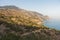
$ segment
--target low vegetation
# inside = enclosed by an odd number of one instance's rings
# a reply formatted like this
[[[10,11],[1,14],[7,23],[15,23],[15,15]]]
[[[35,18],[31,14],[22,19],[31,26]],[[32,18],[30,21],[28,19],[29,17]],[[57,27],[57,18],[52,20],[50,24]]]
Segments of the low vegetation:
[[[53,29],[47,27],[43,25],[43,21],[45,17],[43,15],[39,14],[36,12],[31,11],[27,11],[22,9],[16,8],[18,7],[12,8],[15,6],[11,7],[11,5],[9,9],[9,7],[7,8],[8,7],[3,8],[3,6],[1,10],[0,8],[0,40],[60,40],[60,31]]]

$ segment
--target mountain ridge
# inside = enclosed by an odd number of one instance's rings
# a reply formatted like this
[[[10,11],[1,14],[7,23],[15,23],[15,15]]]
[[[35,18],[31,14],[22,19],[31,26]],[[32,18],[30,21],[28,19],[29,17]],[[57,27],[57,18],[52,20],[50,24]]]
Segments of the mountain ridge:
[[[6,6],[3,7],[0,9],[0,17],[2,15],[3,17],[6,18],[5,20],[7,21],[7,18],[9,20],[10,17],[10,21],[14,21],[16,23],[17,22],[19,24],[17,21],[20,20],[20,24],[22,24],[21,22],[22,21],[22,22],[25,22],[26,25],[26,21],[29,26],[31,24],[32,25],[31,23],[29,24],[29,22],[32,22],[33,24],[36,26],[40,25],[43,21],[46,18],[43,15],[36,12],[33,12],[33,11],[28,11],[23,9],[18,9],[18,10],[16,10],[17,9],[16,6],[15,9],[13,8],[14,6],[8,6],[6,7]],[[19,17],[22,19],[19,19]],[[4,11],[2,12],[2,11]],[[4,8],[5,7],[5,8]],[[10,7],[11,7],[11,8]],[[3,8],[4,8],[4,9]],[[11,8],[12,8],[12,9]],[[17,18],[18,18],[18,19]],[[17,20],[16,19],[17,19]],[[34,24],[35,23],[35,24]],[[24,24],[23,24],[24,25]],[[36,25],[35,24],[36,24]]]

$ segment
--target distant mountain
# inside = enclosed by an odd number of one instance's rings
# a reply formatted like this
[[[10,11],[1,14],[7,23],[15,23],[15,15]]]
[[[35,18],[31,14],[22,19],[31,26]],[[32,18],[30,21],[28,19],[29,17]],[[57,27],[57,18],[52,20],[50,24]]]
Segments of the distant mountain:
[[[0,6],[0,9],[20,9],[18,7],[14,6]]]
[[[44,20],[47,19],[47,16],[45,16],[42,14],[37,12],[25,10],[26,9],[21,9],[15,6],[1,6],[0,9],[0,40],[60,40],[60,31],[53,29],[47,27],[43,25]]]

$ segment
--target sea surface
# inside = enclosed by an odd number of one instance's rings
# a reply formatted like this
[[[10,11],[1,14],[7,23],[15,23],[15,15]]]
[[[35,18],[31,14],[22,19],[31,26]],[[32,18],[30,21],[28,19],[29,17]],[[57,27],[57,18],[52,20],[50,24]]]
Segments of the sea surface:
[[[46,20],[44,23],[44,25],[50,28],[54,28],[55,29],[60,30],[60,19],[51,18],[51,19]]]

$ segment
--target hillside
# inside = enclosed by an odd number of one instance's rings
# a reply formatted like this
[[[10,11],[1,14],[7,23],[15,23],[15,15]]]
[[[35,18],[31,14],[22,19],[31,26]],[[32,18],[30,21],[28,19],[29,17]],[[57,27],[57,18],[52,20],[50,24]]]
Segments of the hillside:
[[[60,31],[53,29],[51,29],[43,25],[44,20],[46,19],[45,16],[37,12],[24,10],[25,9],[21,9],[17,7],[13,6],[1,6],[0,9],[0,40],[60,40]]]
[[[27,26],[31,25],[34,26],[38,26],[38,27],[43,23],[43,19],[45,19],[43,15],[37,12],[29,11],[22,9],[18,9],[18,7],[12,6],[8,7],[10,6],[3,6],[5,7],[0,7],[0,20],[7,21],[5,22],[13,23],[11,22],[21,25],[19,24],[24,25],[29,25]]]

